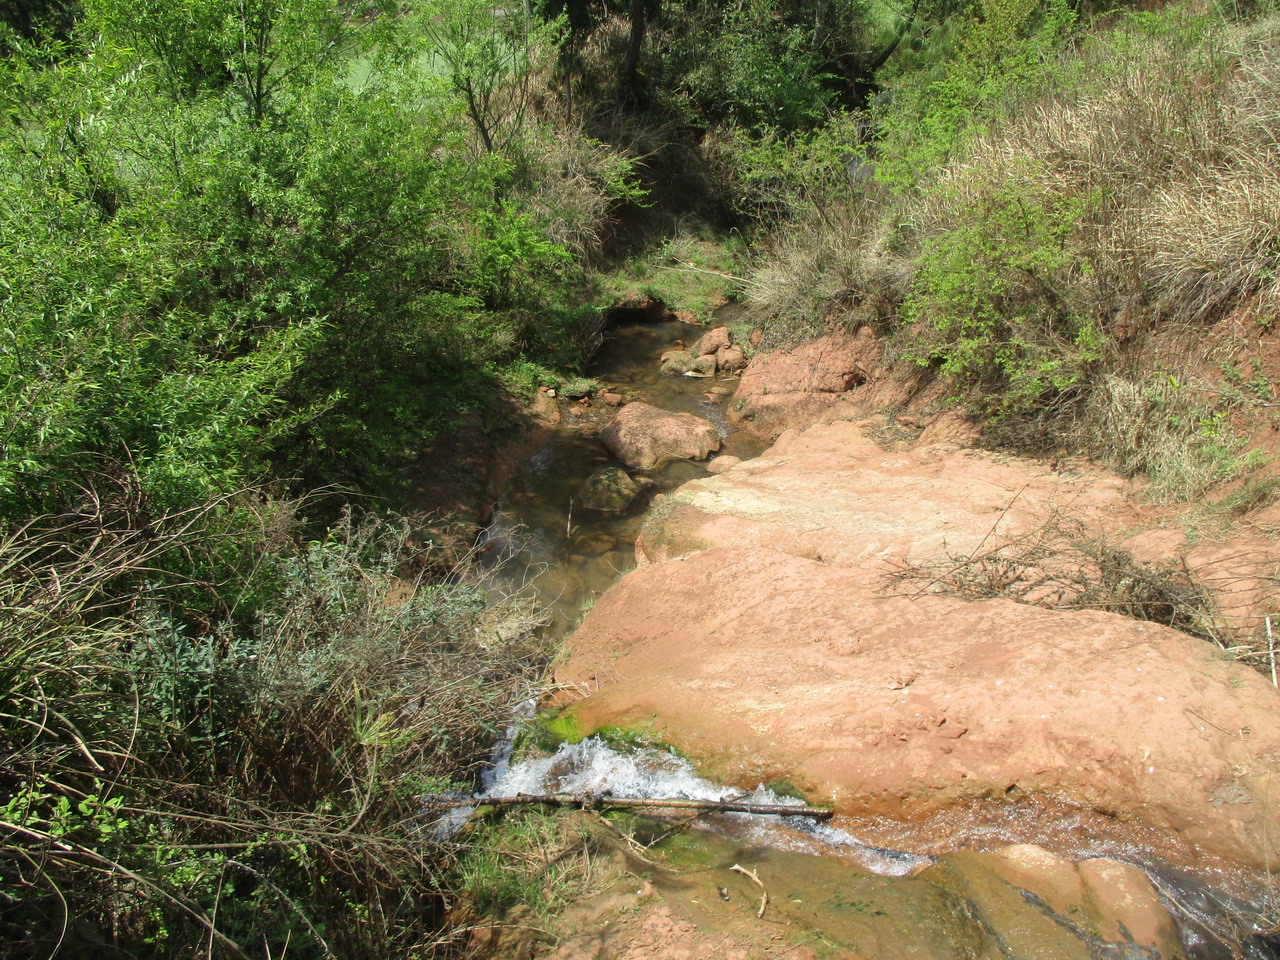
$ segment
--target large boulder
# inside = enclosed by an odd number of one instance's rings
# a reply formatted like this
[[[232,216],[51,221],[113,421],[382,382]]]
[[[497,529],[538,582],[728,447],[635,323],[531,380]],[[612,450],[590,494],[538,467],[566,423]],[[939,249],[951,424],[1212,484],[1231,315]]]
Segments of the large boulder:
[[[680,459],[701,460],[720,448],[719,431],[713,423],[692,414],[668,412],[645,402],[634,402],[623,407],[612,422],[601,433],[601,440],[615,457],[631,468],[646,471],[655,469],[670,461]]]
[[[714,376],[717,369],[717,361],[715,355],[705,355],[692,358],[685,372],[685,376],[706,377]]]
[[[790,349],[757,354],[745,368],[730,410],[730,417],[737,423],[770,441],[788,429],[806,426],[818,420],[847,418],[868,412],[863,405],[855,405],[852,392],[868,382],[881,357],[882,350],[870,328],[863,328],[854,335],[840,329]]]
[[[661,372],[669,374],[679,375],[683,374],[689,370],[694,358],[692,354],[687,351],[678,349],[664,352],[660,358]]]
[[[787,437],[772,450],[721,475],[684,484],[645,525],[638,551],[645,565],[605,593],[570,643],[571,656],[557,674],[567,687],[594,692],[572,708],[583,727],[647,725],[719,774],[747,785],[782,775],[852,815],[914,820],[984,803],[998,817],[1012,797],[1061,799],[1126,823],[1157,827],[1177,842],[1260,868],[1280,827],[1272,780],[1280,745],[1280,692],[1255,671],[1223,657],[1216,646],[1163,626],[1093,610],[1052,610],[999,598],[973,601],[939,593],[938,583],[892,583],[886,578],[906,560],[971,555],[993,539],[1029,533],[1055,505],[1069,504],[1077,517],[1125,516],[1122,481],[1092,472],[1068,476],[1014,457],[998,461],[945,443],[892,455],[866,440],[855,423],[833,423]]]

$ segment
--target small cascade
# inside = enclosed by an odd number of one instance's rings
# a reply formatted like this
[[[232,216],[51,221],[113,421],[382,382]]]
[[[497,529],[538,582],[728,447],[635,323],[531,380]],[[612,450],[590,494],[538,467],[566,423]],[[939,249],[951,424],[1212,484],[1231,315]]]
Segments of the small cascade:
[[[509,763],[509,756],[486,777],[484,791],[475,800],[526,795],[558,794],[635,799],[672,799],[717,801],[740,800],[754,803],[794,805],[796,799],[780,795],[762,785],[749,792],[728,788],[698,776],[689,763],[671,752],[645,748],[622,753],[594,736],[575,744],[564,744],[554,755]],[[838,828],[803,817],[731,813],[700,815],[697,825],[728,835],[744,844],[822,855],[836,856],[883,876],[902,876],[931,861],[931,857],[872,846]]]

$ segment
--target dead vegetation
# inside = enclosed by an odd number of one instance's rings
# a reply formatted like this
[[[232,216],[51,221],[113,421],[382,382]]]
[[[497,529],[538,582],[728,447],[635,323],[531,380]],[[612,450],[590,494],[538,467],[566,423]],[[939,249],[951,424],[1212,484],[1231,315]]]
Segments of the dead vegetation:
[[[1001,598],[1057,610],[1100,610],[1165,625],[1222,644],[1224,633],[1211,593],[1183,564],[1141,562],[1104,535],[1088,529],[1084,524],[1057,514],[1031,531],[981,547],[966,556],[948,555],[931,560],[907,561],[887,578],[890,586],[919,595],[929,592],[945,593],[972,600]]]
[[[425,950],[437,937],[445,850],[422,830],[418,793],[465,780],[487,756],[490,734],[524,695],[545,661],[532,635],[539,612],[503,590],[472,552],[441,570],[416,523],[346,515],[325,537],[285,554],[269,545],[282,538],[296,543],[295,504],[273,502],[261,491],[249,491],[180,513],[149,513],[129,485],[86,486],[80,509],[60,518],[36,519],[0,537],[0,661],[5,683],[0,701],[1,879],[0,924],[13,957],[76,953],[141,932],[165,955],[247,956],[278,941],[307,956],[378,956],[409,943]],[[214,587],[236,606],[206,603]],[[202,572],[221,570],[220,583],[205,583]],[[242,535],[251,523],[262,531],[255,542]],[[213,609],[218,617],[192,617],[190,611]]]

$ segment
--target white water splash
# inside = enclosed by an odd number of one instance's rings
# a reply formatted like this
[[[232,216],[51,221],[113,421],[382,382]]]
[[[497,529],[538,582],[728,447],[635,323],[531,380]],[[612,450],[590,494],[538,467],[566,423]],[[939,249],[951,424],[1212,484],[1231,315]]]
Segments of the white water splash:
[[[761,785],[749,793],[720,785],[699,777],[688,762],[670,752],[642,749],[621,753],[595,737],[562,746],[554,755],[505,765],[503,772],[494,779],[482,797],[514,797],[524,794],[567,794],[636,799],[740,800],[753,803],[795,805],[796,799],[779,795]],[[699,824],[734,836],[745,843],[819,855],[838,855],[881,875],[902,876],[931,861],[929,857],[871,847],[845,831],[805,817],[726,813],[700,819]]]

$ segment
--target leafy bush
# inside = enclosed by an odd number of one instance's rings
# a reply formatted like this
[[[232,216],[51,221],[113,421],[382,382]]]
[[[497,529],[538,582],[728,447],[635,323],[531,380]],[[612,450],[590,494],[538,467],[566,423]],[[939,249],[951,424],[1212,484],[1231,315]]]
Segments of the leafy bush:
[[[912,339],[911,351],[920,363],[939,361],[941,370],[961,382],[980,382],[994,394],[1000,415],[1018,415],[1075,390],[1100,355],[1101,340],[1096,322],[1073,303],[1066,281],[1077,267],[1074,241],[1088,198],[1054,195],[1029,187],[1037,178],[1023,178],[1015,168],[1001,182],[951,183],[938,190],[948,202],[947,228],[926,241],[912,289],[903,307],[903,321],[923,327]]]
[[[695,34],[701,47],[698,65],[687,78],[694,97],[713,115],[748,128],[777,128],[792,130],[809,126],[822,116],[833,96],[823,85],[819,52],[812,45],[812,26],[788,25],[776,0],[739,0],[728,8],[719,27],[709,35]]]

